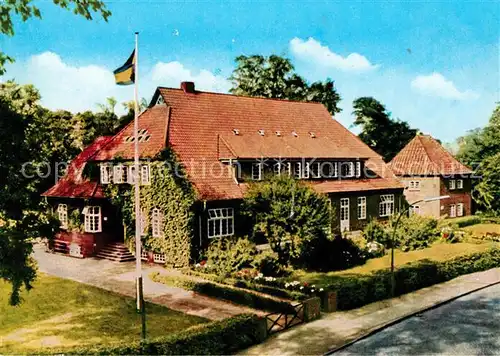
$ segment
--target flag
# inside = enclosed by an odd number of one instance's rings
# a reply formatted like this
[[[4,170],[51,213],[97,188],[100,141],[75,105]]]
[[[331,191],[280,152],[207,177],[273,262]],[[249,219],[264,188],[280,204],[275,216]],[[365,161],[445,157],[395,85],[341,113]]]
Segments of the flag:
[[[135,49],[130,56],[124,64],[113,72],[115,77],[116,85],[132,85],[135,81],[135,61],[136,63]]]

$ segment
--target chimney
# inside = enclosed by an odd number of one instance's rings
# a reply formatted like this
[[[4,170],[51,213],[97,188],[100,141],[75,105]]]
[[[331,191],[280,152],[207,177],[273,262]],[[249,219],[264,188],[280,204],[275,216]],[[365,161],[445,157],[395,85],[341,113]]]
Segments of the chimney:
[[[187,81],[183,81],[185,82],[181,82],[181,89],[186,93],[195,93],[195,83],[193,82]]]

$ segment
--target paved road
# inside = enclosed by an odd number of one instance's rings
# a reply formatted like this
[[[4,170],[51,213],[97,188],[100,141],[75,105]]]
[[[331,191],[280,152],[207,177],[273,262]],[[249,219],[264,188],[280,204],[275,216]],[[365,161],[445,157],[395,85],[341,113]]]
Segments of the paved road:
[[[496,285],[461,298],[435,309],[413,317],[386,329],[354,344],[334,354],[335,356],[346,355],[426,355],[431,354],[454,355],[500,355],[500,285]]]

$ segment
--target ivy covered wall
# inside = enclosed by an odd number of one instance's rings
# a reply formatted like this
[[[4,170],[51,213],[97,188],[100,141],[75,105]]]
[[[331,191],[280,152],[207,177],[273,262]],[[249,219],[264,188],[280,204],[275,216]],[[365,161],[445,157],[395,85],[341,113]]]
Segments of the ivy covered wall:
[[[141,237],[143,249],[164,254],[167,267],[183,267],[189,265],[192,247],[191,242],[194,232],[194,205],[196,198],[195,191],[186,177],[172,150],[166,149],[155,160],[150,162],[150,184],[140,186],[140,203],[146,222],[145,235]],[[106,188],[106,194],[121,213],[125,228],[125,242],[132,251],[135,241],[134,185],[126,184],[109,184]],[[152,212],[156,207],[162,214],[162,229],[163,233],[161,237],[153,237],[151,220]]]

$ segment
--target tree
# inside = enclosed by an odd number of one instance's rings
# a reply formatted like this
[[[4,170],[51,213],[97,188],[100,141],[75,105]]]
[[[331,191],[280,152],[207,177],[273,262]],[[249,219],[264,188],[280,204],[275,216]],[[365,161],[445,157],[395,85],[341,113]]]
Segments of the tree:
[[[320,102],[324,104],[332,115],[341,111],[338,105],[341,99],[334,86],[334,82],[328,78],[325,82],[315,82],[311,84],[294,72],[294,68],[289,59],[274,55],[266,57],[260,55],[246,56],[243,55],[236,58],[236,66],[230,78],[233,85],[229,92],[238,95],[295,100],[300,101],[311,101]]]
[[[353,101],[353,105],[355,118],[354,125],[361,126],[362,131],[359,135],[360,139],[373,149],[376,152],[382,156],[386,162],[390,161],[400,150],[404,148],[411,139],[417,134],[417,130],[411,129],[408,123],[400,120],[393,120],[383,104],[372,97],[361,97]]]
[[[38,7],[32,4],[32,0],[7,0],[0,3],[0,33],[5,35],[14,36],[14,25],[12,19],[14,15],[19,15],[23,22],[33,17],[42,18],[41,12]],[[64,9],[72,10],[74,14],[82,16],[88,20],[92,20],[92,14],[96,13],[101,15],[106,22],[111,13],[106,7],[103,1],[99,0],[53,0],[54,4]],[[13,58],[0,51],[0,75],[5,74],[5,66],[6,62],[14,62]]]
[[[478,202],[480,206],[484,207],[487,211],[496,215],[500,215],[500,199],[499,201],[500,193],[500,151],[499,153],[485,159],[480,166],[477,172],[481,178],[475,187],[473,194],[474,199]]]
[[[250,186],[243,203],[243,214],[250,219],[253,226],[253,239],[258,239],[259,235],[263,236],[270,245],[273,251],[277,253],[282,264],[286,265],[290,264],[301,265],[307,264],[307,259],[311,257],[313,247],[318,245],[316,240],[327,240],[331,238],[330,233],[332,214],[330,201],[328,196],[317,193],[310,187],[299,181],[287,176],[274,177],[269,181],[254,184]]]

